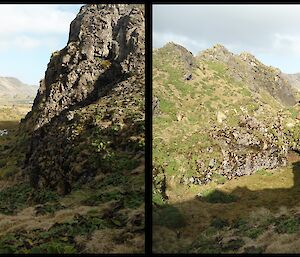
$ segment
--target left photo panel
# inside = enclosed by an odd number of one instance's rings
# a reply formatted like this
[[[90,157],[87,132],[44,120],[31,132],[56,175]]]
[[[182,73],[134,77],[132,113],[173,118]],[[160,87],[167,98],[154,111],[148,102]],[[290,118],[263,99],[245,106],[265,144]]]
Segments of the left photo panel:
[[[145,181],[145,6],[141,4],[107,4],[0,4],[0,31],[0,253],[74,253],[78,254],[93,253],[145,253],[145,203],[144,199]]]

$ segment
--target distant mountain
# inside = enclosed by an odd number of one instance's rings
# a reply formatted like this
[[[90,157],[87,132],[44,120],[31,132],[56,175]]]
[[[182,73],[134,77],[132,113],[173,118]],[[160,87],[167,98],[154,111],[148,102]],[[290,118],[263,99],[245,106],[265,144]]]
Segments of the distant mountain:
[[[289,82],[292,86],[298,90],[300,90],[300,73],[292,74],[287,74],[283,73],[284,78],[288,81],[289,81]]]
[[[0,77],[0,98],[6,97],[11,98],[16,98],[20,99],[21,98],[34,98],[37,92],[38,86],[28,85],[13,77]]]

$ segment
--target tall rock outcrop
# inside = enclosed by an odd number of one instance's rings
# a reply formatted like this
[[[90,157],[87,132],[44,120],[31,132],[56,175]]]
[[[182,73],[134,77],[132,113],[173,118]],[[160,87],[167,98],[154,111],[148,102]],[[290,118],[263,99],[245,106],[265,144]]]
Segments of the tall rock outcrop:
[[[68,43],[66,47],[59,51],[53,53],[46,72],[45,77],[41,82],[37,97],[35,99],[32,112],[34,129],[37,129],[41,127],[63,111],[84,101],[91,101],[97,99],[106,88],[111,88],[113,84],[129,76],[131,72],[142,74],[144,62],[144,22],[143,11],[137,7],[130,5],[111,5],[89,5],[82,7],[75,20],[71,23]]]
[[[66,47],[52,54],[44,79],[40,81],[40,86],[31,111],[23,122],[23,127],[33,133],[25,162],[26,170],[33,185],[41,187],[46,186],[56,188],[63,193],[67,193],[76,181],[93,176],[98,172],[108,172],[114,169],[124,168],[119,165],[123,157],[130,163],[137,159],[136,154],[143,151],[144,127],[144,92],[145,36],[144,12],[143,5],[111,4],[93,4],[83,6],[77,16],[70,25],[69,39]]]

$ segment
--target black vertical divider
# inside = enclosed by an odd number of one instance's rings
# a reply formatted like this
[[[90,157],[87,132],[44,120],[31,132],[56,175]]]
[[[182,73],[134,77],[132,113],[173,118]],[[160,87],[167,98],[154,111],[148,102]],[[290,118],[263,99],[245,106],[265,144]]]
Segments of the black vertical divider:
[[[146,127],[145,136],[146,140],[145,145],[146,147],[145,152],[146,156],[145,163],[145,251],[148,255],[152,253],[152,6],[151,2],[146,2],[145,5],[145,44],[145,53],[146,57],[145,68],[146,75],[145,92],[145,116]]]

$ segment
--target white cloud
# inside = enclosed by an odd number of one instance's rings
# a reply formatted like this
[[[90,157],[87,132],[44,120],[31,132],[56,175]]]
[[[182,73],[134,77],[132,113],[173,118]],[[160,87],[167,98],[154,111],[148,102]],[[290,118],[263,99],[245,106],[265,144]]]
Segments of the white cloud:
[[[191,5],[154,5],[153,10],[153,46],[158,48],[162,46],[171,39],[175,42],[181,44],[194,53],[196,53],[217,43],[222,44],[230,50],[236,53],[247,51],[267,61],[272,65],[278,65],[288,71],[300,71],[300,62],[295,60],[300,58],[300,5],[294,5],[203,5],[205,4]]]
[[[28,48],[33,48],[37,47],[41,45],[41,40],[36,39],[25,36],[19,36],[15,37],[12,43],[14,46],[25,49]]]
[[[154,47],[159,47],[163,45],[167,42],[174,42],[181,45],[185,47],[194,54],[196,54],[198,50],[203,48],[207,46],[204,42],[201,42],[193,40],[185,36],[171,33],[167,33],[153,32],[153,43]]]
[[[275,51],[283,51],[290,54],[295,54],[299,56],[300,58],[300,35],[296,35],[282,34],[277,33],[274,35],[274,39],[273,48]]]
[[[49,47],[57,45],[57,42],[62,35],[68,35],[71,21],[76,17],[77,11],[72,11],[67,8],[62,8],[64,5],[34,5],[28,4],[24,5],[12,4],[0,4],[0,51],[6,51],[15,47],[23,49],[32,49],[43,46]]]
[[[59,5],[33,5],[29,4],[23,5],[4,4],[0,6],[0,35],[10,35],[14,33],[36,33],[47,34],[52,33],[57,34],[66,33],[68,32],[70,23],[75,17],[74,13],[66,10],[61,10]]]

